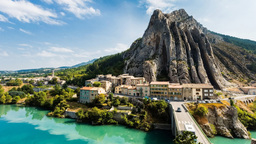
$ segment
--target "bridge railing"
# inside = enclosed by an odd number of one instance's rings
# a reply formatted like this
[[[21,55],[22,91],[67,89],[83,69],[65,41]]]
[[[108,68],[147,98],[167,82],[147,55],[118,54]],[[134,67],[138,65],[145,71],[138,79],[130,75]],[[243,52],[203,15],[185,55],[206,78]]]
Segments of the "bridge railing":
[[[205,137],[210,144],[212,144],[210,140],[201,128],[200,126],[191,114],[188,110],[186,106],[183,104],[182,103],[183,107],[186,107],[186,109],[190,116],[193,120],[199,129]]]
[[[175,114],[174,109],[173,110],[173,114],[175,121],[175,123],[178,135],[181,134],[181,130],[179,128],[179,124],[177,120],[177,118]]]

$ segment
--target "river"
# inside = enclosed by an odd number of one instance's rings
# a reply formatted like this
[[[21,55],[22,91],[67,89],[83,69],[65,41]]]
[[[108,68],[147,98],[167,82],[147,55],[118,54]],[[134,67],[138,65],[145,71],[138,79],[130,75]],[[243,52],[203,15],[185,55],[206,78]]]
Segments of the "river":
[[[76,123],[74,119],[64,119],[48,117],[46,115],[48,111],[35,108],[31,107],[19,107],[15,105],[0,105],[0,144],[17,144],[15,143],[23,144],[72,144],[130,144],[173,144],[173,138],[170,131],[164,131],[156,130],[149,132],[145,132],[120,126],[106,125],[108,126],[92,126],[92,125]],[[218,136],[214,138],[210,138],[211,142],[215,144],[250,144],[250,140],[240,139],[230,139]],[[251,132],[253,138],[256,138],[256,130]]]
[[[48,117],[46,115],[48,111],[44,110],[40,110],[36,108],[30,107],[20,107],[13,105],[0,105],[0,144],[17,144],[15,143],[23,144],[87,144],[172,144],[173,139],[170,131],[165,131],[155,130],[147,133],[139,130],[131,129],[121,126],[113,126],[109,125],[105,126],[92,126],[92,125],[76,123],[73,119],[64,119]]]

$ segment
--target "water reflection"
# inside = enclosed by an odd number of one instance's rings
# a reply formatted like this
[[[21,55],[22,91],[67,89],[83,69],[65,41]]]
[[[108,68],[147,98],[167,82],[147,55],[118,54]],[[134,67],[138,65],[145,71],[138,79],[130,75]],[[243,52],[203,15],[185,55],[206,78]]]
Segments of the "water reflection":
[[[143,144],[143,143],[150,144],[157,144],[161,143],[162,144],[167,143],[171,144],[172,140],[170,132],[166,131],[155,131],[148,133],[136,130],[130,129],[120,126],[94,126],[83,124],[74,123],[76,122],[71,119],[63,119],[47,117],[46,114],[49,112],[45,110],[41,110],[31,107],[19,107],[12,105],[0,105],[0,117],[1,115],[0,121],[3,120],[7,121],[10,123],[26,123],[34,126],[36,130],[46,131],[52,135],[60,135],[65,136],[66,141],[80,140],[84,143],[95,144],[93,143],[115,144],[113,143],[123,144],[127,143],[132,144],[138,143]]]

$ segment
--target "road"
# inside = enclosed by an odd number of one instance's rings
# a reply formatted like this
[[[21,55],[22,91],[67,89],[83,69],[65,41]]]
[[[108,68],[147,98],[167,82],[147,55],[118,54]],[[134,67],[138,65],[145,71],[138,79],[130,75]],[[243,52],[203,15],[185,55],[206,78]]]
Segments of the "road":
[[[185,127],[184,124],[187,123],[192,124],[195,129],[196,132],[195,133],[198,138],[197,137],[197,141],[202,143],[205,144],[210,144],[210,142],[208,140],[201,131],[196,124],[189,113],[187,112],[186,111],[182,105],[185,102],[170,102],[170,103],[175,111],[175,114],[177,119],[178,125],[177,125],[179,130],[184,131],[185,131]],[[179,106],[181,108],[181,112],[176,112],[176,111]]]

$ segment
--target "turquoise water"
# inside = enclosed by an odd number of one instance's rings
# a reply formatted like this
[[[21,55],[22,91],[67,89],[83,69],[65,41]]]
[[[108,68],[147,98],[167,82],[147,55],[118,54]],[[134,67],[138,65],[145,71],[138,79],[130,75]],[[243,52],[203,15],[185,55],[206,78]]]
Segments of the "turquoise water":
[[[18,107],[14,105],[0,105],[0,144],[17,144],[15,143],[23,144],[87,144],[172,144],[172,139],[170,131],[154,131],[146,133],[138,130],[130,129],[120,126],[93,126],[85,124],[81,124],[75,123],[75,121],[71,119],[63,119],[53,118],[45,116],[48,111],[38,109],[29,107]]]
[[[251,144],[251,140],[241,139],[236,139],[238,138],[234,139],[231,139],[219,136],[217,136],[213,138],[210,138],[210,141],[214,144]],[[251,136],[252,138],[256,138],[256,131],[251,131]]]

